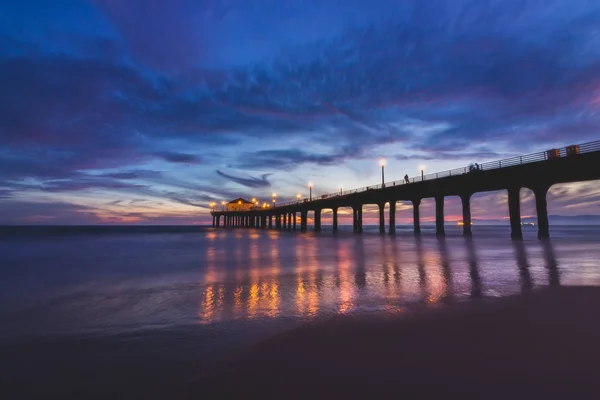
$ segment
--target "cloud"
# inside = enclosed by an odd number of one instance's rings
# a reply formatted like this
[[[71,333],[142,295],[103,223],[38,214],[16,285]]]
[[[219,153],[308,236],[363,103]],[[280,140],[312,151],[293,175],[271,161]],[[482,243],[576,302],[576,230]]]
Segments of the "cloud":
[[[7,199],[12,197],[12,194],[10,189],[2,188],[0,188],[0,199]]]
[[[16,201],[10,200],[2,202],[3,206],[0,210],[0,224],[9,225],[88,225],[123,224],[169,225],[180,224],[205,224],[211,221],[195,213],[183,212],[176,213],[172,212],[167,213],[154,209],[148,209],[143,211],[127,212],[110,211],[66,202],[54,201]]]
[[[600,50],[600,5],[582,0],[537,2],[523,0],[455,1],[430,0],[382,1],[367,6],[360,0],[291,3],[272,0],[258,4],[241,0],[197,2],[190,0],[131,2],[111,0],[48,2],[29,0],[0,6],[0,164],[0,199],[10,201],[15,194],[78,192],[77,196],[103,191],[161,198],[168,202],[204,207],[207,201],[237,197],[237,184],[252,190],[276,186],[278,192],[290,191],[298,175],[315,166],[327,177],[331,170],[346,170],[362,178],[359,161],[385,151],[399,163],[410,160],[453,161],[501,158],[566,144],[596,139],[600,128]],[[239,177],[222,172],[229,167],[254,173],[282,171],[286,174]],[[563,197],[587,196],[595,202],[591,194],[568,191]],[[185,168],[185,164],[198,164],[200,168]],[[23,27],[16,27],[12,21],[23,21]],[[357,186],[370,184],[357,178]]]
[[[101,174],[100,177],[122,180],[145,179],[150,179],[159,178],[163,175],[160,171],[146,170],[129,170],[129,171],[106,173]]]
[[[321,165],[331,165],[343,159],[343,155],[329,154],[316,154],[294,149],[289,149],[285,150],[263,150],[251,153],[246,153],[240,157],[238,161],[231,166],[238,168],[254,169],[275,168],[285,170],[289,170],[299,165],[307,163],[313,163]],[[225,176],[220,171],[216,171],[222,176]]]
[[[439,159],[448,160],[465,160],[490,159],[497,159],[508,158],[515,155],[513,154],[500,153],[491,151],[471,152],[462,152],[464,153],[456,152],[431,151],[424,154],[399,155],[393,156],[397,160],[441,160]]]
[[[202,199],[197,198],[193,199],[181,195],[175,194],[171,194],[170,200],[174,201],[181,204],[188,205],[194,207],[204,208],[208,208],[208,200],[213,200],[209,197],[202,196]]]
[[[68,192],[84,190],[97,189],[124,190],[141,189],[147,188],[147,186],[116,181],[104,181],[92,179],[93,180],[78,179],[80,180],[50,181],[46,183],[39,189],[46,192]]]
[[[597,85],[596,71],[599,59],[590,56],[583,62],[575,63],[587,34],[583,17],[557,19],[555,31],[541,30],[535,33],[541,40],[525,41],[519,32],[506,29],[501,35],[493,29],[516,12],[514,8],[496,4],[479,10],[489,26],[470,24],[442,3],[435,3],[440,12],[432,13],[431,0],[415,4],[413,17],[403,21],[356,29],[322,44],[313,43],[251,67],[219,71],[200,70],[179,75],[153,78],[143,68],[111,59],[81,58],[75,55],[46,53],[32,57],[8,57],[0,65],[0,75],[10,90],[4,92],[6,130],[0,133],[13,146],[42,143],[74,149],[88,163],[85,167],[143,159],[144,140],[178,137],[190,142],[201,135],[203,141],[223,141],[232,133],[273,138],[281,133],[305,135],[307,131],[332,131],[348,148],[376,146],[378,132],[389,132],[390,140],[403,140],[415,134],[400,127],[391,128],[398,118],[448,123],[448,128],[414,141],[414,150],[467,148],[475,141],[498,141],[509,144],[521,132],[528,132],[526,146],[556,139],[559,131],[577,132],[582,139],[589,138],[599,125],[594,115],[574,113],[574,107],[586,100]],[[136,8],[107,1],[101,3],[116,20],[130,20]],[[168,150],[156,154],[171,163],[195,161],[191,154]],[[156,3],[151,14],[168,22],[174,17],[168,7]],[[190,66],[182,62],[180,70],[190,71]],[[468,6],[459,4],[459,9],[466,14]],[[458,24],[455,30],[447,28],[449,23]],[[151,27],[154,19],[141,21]],[[181,39],[181,31],[169,33]],[[181,9],[193,7],[185,1]]]
[[[206,44],[198,35],[199,16],[207,10],[207,6],[201,2],[182,0],[166,3],[160,0],[155,0],[124,2],[117,0],[94,0],[106,14],[121,34],[131,52],[139,62],[168,70],[185,66],[191,67],[199,64],[203,57]]]
[[[167,161],[174,163],[184,163],[188,164],[191,163],[195,164],[200,162],[202,160],[198,156],[191,154],[182,153],[165,151],[166,152],[160,152],[156,153],[156,155]]]
[[[219,170],[216,170],[218,175],[241,185],[251,188],[267,188],[271,186],[271,184],[267,178],[272,174],[265,174],[261,175],[261,178],[257,178],[253,177],[245,178],[237,177],[224,173]]]
[[[102,221],[96,214],[94,209],[84,206],[58,201],[36,202],[28,201],[4,200],[0,209],[0,223],[7,225],[18,225],[25,224],[32,225],[61,224],[65,223],[74,224],[96,224]]]

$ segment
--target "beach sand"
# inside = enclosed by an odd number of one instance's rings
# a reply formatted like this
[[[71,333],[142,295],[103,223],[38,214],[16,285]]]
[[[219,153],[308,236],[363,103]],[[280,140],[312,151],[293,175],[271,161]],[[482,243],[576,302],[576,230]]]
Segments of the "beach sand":
[[[195,341],[193,331],[177,336],[164,333],[164,337],[118,341],[93,338],[71,341],[27,343],[17,346],[1,346],[0,399],[34,398],[193,399],[232,398],[400,398],[499,398],[600,398],[600,288],[590,287],[545,288],[509,298],[489,298],[454,304],[427,305],[394,315],[350,315],[318,320],[238,349],[217,364],[203,359]]]
[[[343,316],[306,325],[284,333],[258,344],[201,380],[191,389],[190,396],[194,398],[234,398],[241,396],[255,398],[416,398],[569,398],[600,398],[600,288],[588,287],[543,289],[513,297],[451,305],[398,316]]]

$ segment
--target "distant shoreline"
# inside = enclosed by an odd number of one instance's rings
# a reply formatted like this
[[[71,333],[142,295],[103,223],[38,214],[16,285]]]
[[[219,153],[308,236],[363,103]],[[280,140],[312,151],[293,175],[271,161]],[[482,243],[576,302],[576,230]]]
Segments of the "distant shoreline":
[[[210,225],[0,225],[0,237],[5,239],[31,237],[88,235],[133,234],[189,234],[212,231],[219,232],[231,232],[237,230],[232,228],[215,228]],[[567,229],[571,228],[586,229],[600,229],[600,224],[557,224],[551,225],[550,229]],[[473,227],[476,238],[478,230],[488,230],[492,228],[509,230],[510,226],[506,224],[479,224],[475,223]],[[462,227],[453,222],[446,222],[447,237],[452,237],[456,234],[462,235]],[[412,235],[413,226],[405,224],[396,224],[397,231],[395,235],[400,236]],[[435,223],[421,223],[423,236],[429,236],[430,231],[435,230]],[[365,225],[364,234],[368,235],[375,234],[379,235],[378,225]],[[352,234],[352,225],[340,224],[340,235]],[[301,233],[299,229],[295,231],[287,229],[277,230],[273,229],[269,230],[256,229],[263,232]],[[332,234],[330,225],[324,224],[320,235]],[[522,229],[526,232],[537,232],[537,226],[524,225]],[[314,233],[310,226],[307,233]],[[237,228],[244,230],[255,229],[257,228]]]
[[[33,229],[72,228],[159,228],[183,228],[187,229],[198,228],[212,228],[212,224],[174,224],[147,225],[141,224],[100,224],[96,225],[0,225],[0,229],[22,229],[26,228]],[[597,222],[584,224],[580,223],[555,223],[555,226],[600,226],[600,218]],[[475,226],[483,227],[494,226],[499,226],[510,227],[509,223],[501,223],[489,222],[483,223],[473,220]],[[398,222],[395,226],[400,227],[413,228],[412,223],[408,224],[400,224]],[[457,226],[457,221],[446,221],[444,226]],[[435,226],[435,222],[427,222],[421,221],[421,226]],[[338,226],[352,227],[352,224],[340,224]],[[535,221],[535,219],[523,219],[523,222]],[[377,224],[364,225],[369,226],[378,227]],[[332,224],[323,224],[323,226],[329,226]]]

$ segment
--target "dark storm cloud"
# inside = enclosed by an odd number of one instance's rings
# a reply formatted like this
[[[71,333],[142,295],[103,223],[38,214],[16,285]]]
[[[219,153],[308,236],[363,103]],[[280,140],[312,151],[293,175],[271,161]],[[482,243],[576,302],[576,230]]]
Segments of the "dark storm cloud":
[[[261,178],[250,177],[246,178],[238,177],[227,174],[217,170],[218,175],[241,185],[251,188],[266,188],[271,186],[271,184],[267,178],[272,174],[265,174],[261,175]]]

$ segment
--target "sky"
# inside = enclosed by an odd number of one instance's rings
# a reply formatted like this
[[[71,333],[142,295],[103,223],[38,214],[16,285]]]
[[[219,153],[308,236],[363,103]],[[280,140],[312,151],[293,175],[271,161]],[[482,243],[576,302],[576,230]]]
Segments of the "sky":
[[[386,182],[419,175],[420,165],[433,172],[600,139],[600,2],[594,0],[327,0],[0,0],[0,224],[210,224],[209,203],[244,197],[268,201],[275,191],[280,202],[308,195],[308,182],[314,183],[313,195],[377,184],[380,180],[379,159],[386,159]],[[562,215],[600,214],[600,184],[593,182],[555,186],[549,194],[550,214]],[[477,196],[473,204],[475,219],[506,218],[506,193],[496,192]],[[448,218],[459,218],[458,199],[448,199]],[[531,193],[523,191],[524,215],[533,214]],[[431,218],[432,204],[425,202],[424,219]],[[407,207],[398,219],[408,221],[410,214]]]

